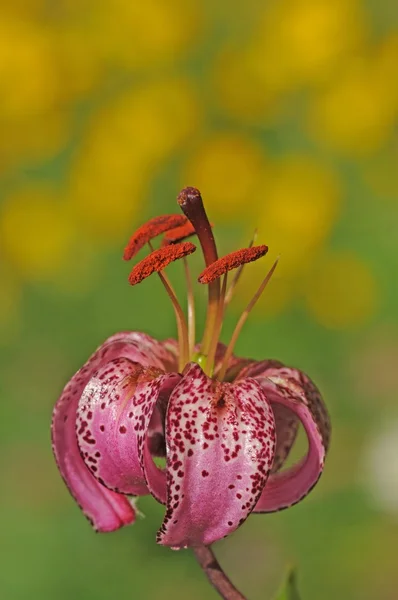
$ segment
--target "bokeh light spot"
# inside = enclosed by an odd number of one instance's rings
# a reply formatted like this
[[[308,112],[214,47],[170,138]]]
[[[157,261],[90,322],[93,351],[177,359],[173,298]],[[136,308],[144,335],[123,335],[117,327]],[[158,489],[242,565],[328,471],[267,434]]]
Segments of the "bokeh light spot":
[[[67,218],[62,204],[54,191],[45,187],[34,187],[21,190],[8,195],[0,211],[0,244],[7,261],[22,275],[29,279],[38,280],[47,279],[62,268],[62,264],[67,258],[73,234],[73,226]]]
[[[335,329],[361,325],[373,315],[377,307],[378,301],[378,289],[374,276],[369,266],[359,258],[350,252],[341,252],[333,254],[320,260],[305,290],[306,301],[308,309],[314,318],[324,326]]]
[[[257,212],[260,199],[265,192],[263,184],[267,163],[265,156],[261,148],[251,139],[231,133],[217,133],[203,142],[188,159],[181,177],[181,185],[195,185],[201,190],[212,217],[225,220],[234,219],[238,216],[242,217],[253,212]]]

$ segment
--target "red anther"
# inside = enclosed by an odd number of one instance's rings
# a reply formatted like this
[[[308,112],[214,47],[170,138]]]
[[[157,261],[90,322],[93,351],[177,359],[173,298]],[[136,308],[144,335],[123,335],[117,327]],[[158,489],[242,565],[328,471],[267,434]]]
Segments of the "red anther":
[[[208,284],[217,279],[227,272],[240,266],[258,259],[266,254],[268,250],[267,245],[261,245],[259,246],[254,246],[238,250],[227,255],[210,264],[207,268],[203,270],[198,279],[199,283]]]
[[[162,247],[173,243],[179,242],[192,236],[196,234],[196,231],[193,225],[189,221],[185,224],[170,230],[166,232],[163,238],[162,243]],[[214,225],[210,223],[212,229]]]
[[[179,214],[172,214],[168,215],[163,215],[153,218],[141,226],[131,237],[124,251],[123,256],[124,260],[129,260],[138,253],[139,250],[153,238],[169,230],[182,226],[188,222],[188,218],[183,215]]]
[[[179,242],[195,234],[195,229],[191,222],[187,219],[186,223],[178,227],[168,230],[165,234],[162,241],[162,246],[166,246],[174,243]]]
[[[168,264],[192,253],[196,250],[196,246],[190,242],[183,242],[177,244],[169,245],[153,251],[133,268],[129,276],[129,283],[132,285],[138,284],[144,279],[151,275],[152,273],[162,271]]]

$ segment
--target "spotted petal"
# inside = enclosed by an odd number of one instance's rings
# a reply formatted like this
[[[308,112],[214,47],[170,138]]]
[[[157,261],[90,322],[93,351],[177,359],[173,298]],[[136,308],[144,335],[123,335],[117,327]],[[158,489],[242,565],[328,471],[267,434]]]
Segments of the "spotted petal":
[[[157,468],[152,459],[148,447],[148,431],[160,393],[168,397],[180,378],[178,374],[163,374],[159,369],[146,368],[125,358],[119,358],[105,364],[93,376],[84,390],[78,405],[76,426],[77,438],[81,454],[87,466],[100,483],[117,492],[132,495],[143,495],[148,493],[147,483],[150,490],[156,498],[165,503],[166,499],[166,480],[164,472]],[[154,413],[157,421],[158,413]]]
[[[305,497],[316,484],[322,472],[330,436],[330,423],[327,411],[319,392],[315,385],[305,374],[298,370],[285,367],[267,369],[266,377],[256,377],[272,406],[283,406],[299,419],[303,425],[308,438],[308,450],[306,456],[294,466],[270,476],[266,486],[253,512],[270,512],[280,510],[297,503]]]
[[[275,419],[276,433],[276,447],[274,461],[271,473],[276,473],[281,469],[289,454],[296,438],[300,421],[297,416],[288,408],[279,403],[271,403]],[[243,366],[238,375],[237,379],[243,379],[247,377],[266,377],[270,370],[283,367],[281,362],[274,360],[264,360],[262,361],[250,361],[250,363]]]
[[[54,409],[52,427],[53,452],[59,469],[69,490],[87,517],[98,531],[111,531],[134,521],[135,515],[133,508],[127,498],[106,488],[95,479],[87,468],[81,457],[77,442],[75,428],[77,406],[83,390],[95,371],[102,365],[118,357],[126,357],[143,365],[163,368],[174,362],[173,356],[156,340],[146,335],[134,332],[122,332],[111,337],[95,352],[87,362],[72,378],[63,391]]]
[[[264,487],[273,461],[275,442],[274,418],[266,397],[259,384],[251,378],[234,384],[216,382],[207,377],[198,364],[193,363],[185,370],[183,378],[171,394],[166,417],[167,471],[167,508],[164,521],[158,533],[158,542],[176,548],[204,544],[208,545],[234,531],[248,516],[256,504]]]

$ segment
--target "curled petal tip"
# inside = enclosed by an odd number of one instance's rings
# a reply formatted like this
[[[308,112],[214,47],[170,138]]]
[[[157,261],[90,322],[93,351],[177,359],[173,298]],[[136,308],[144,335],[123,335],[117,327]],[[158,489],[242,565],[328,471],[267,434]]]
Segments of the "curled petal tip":
[[[95,529],[102,532],[112,531],[135,521],[135,511],[127,497],[109,489],[96,479],[87,467],[80,453],[76,436],[76,423],[78,404],[85,388],[95,372],[110,361],[123,357],[142,364],[140,365],[161,368],[174,358],[161,343],[146,335],[134,332],[123,332],[108,339],[92,356],[87,362],[72,378],[65,388],[54,408],[52,424],[52,439],[54,455],[60,472],[70,492]]]
[[[322,473],[330,439],[330,421],[327,411],[320,394],[314,383],[303,372],[287,367],[265,369],[262,376],[258,374],[254,377],[259,383],[273,406],[283,406],[291,415],[294,421],[296,419],[303,424],[308,440],[309,446],[306,456],[293,466],[270,476],[266,486],[255,508],[255,512],[271,512],[292,506],[302,500],[313,488],[318,481]]]

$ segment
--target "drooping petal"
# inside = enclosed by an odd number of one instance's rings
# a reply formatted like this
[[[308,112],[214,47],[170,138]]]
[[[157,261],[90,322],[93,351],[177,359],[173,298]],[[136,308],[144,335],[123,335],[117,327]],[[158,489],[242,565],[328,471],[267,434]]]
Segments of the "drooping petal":
[[[77,438],[81,454],[87,466],[100,483],[119,493],[134,495],[143,495],[148,493],[144,471],[148,471],[148,478],[155,490],[159,487],[159,492],[154,494],[165,502],[166,494],[166,485],[165,474],[154,464],[149,452],[145,452],[144,446],[148,444],[147,434],[152,415],[161,390],[169,395],[180,378],[178,374],[163,375],[158,369],[144,368],[137,363],[124,358],[119,358],[105,364],[92,377],[84,390],[78,405],[76,426]]]
[[[52,431],[52,438],[53,450],[59,470],[70,492],[84,513],[95,529],[102,532],[112,531],[135,521],[135,511],[127,498],[104,487],[92,476],[82,460],[77,445],[74,420],[77,402],[84,386],[78,381],[67,384],[53,412]]]
[[[127,498],[106,488],[95,479],[87,468],[81,457],[77,442],[75,427],[78,402],[85,387],[95,371],[105,363],[119,357],[125,357],[140,363],[144,366],[151,366],[159,368],[166,368],[174,362],[173,356],[165,349],[161,343],[147,335],[134,332],[122,332],[111,337],[104,342],[65,387],[53,411],[52,434],[53,451],[60,472],[69,490],[84,513],[98,531],[111,531],[134,521],[135,515],[133,508]]]
[[[159,543],[177,548],[202,544],[208,545],[234,531],[249,515],[261,494],[273,461],[275,442],[274,418],[266,397],[259,385],[252,379],[233,384],[215,382],[206,376],[199,365],[192,363],[183,374],[183,378],[171,394],[166,417],[167,471],[167,508],[165,518],[156,538]]]
[[[322,472],[330,438],[330,423],[328,414],[320,394],[314,383],[301,371],[285,367],[268,369],[266,377],[255,378],[260,384],[272,406],[281,405],[296,415],[303,425],[308,439],[308,450],[306,456],[294,466],[270,476],[266,486],[253,512],[270,512],[283,509],[297,503],[305,497],[316,484]]]
[[[271,473],[276,473],[281,469],[289,454],[296,438],[300,421],[296,414],[281,404],[273,403],[271,399],[271,404],[274,414],[276,430],[276,445],[274,461]],[[271,369],[280,368],[284,366],[281,362],[274,360],[265,360],[263,361],[251,361],[242,368],[239,373],[237,379],[243,379],[247,377],[266,377]]]
[[[273,474],[279,471],[285,462],[295,441],[297,435],[299,424],[299,418],[289,409],[281,404],[271,403],[272,408],[275,420],[276,434],[276,445],[274,462],[271,472]]]

